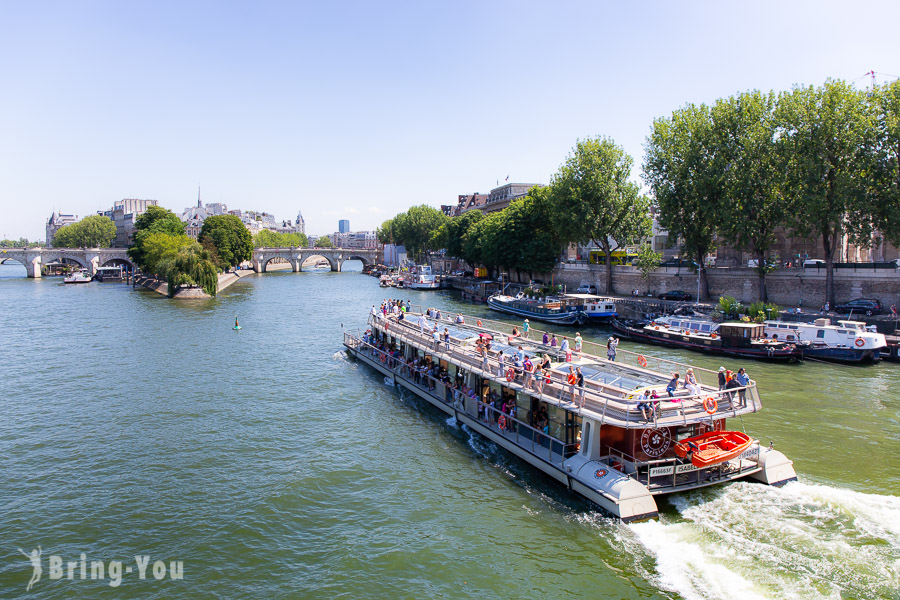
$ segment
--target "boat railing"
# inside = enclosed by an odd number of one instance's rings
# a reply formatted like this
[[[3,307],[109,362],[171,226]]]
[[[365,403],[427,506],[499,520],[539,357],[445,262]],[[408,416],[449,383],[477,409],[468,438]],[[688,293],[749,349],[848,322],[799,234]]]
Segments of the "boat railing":
[[[344,338],[346,345],[366,354],[378,361],[393,373],[396,378],[401,379],[444,404],[469,415],[517,445],[549,463],[562,468],[565,459],[577,452],[578,444],[568,444],[487,403],[483,398],[466,396],[458,389],[452,389],[452,383],[435,377],[423,370],[412,367],[402,360],[345,331]],[[474,400],[474,411],[465,405],[465,397]]]
[[[525,335],[520,324],[512,325],[508,322],[462,314],[465,326],[475,326],[506,338],[511,337],[511,327],[515,326],[521,337],[550,355],[560,360],[563,354],[559,346],[551,346],[542,342],[543,334],[547,333],[550,338],[557,333],[529,327],[528,336]],[[708,374],[710,382],[717,380],[717,372],[712,370],[624,349],[617,348],[616,360],[631,365],[663,372],[679,371],[682,375],[688,367],[693,368],[699,384],[702,383],[702,374]],[[582,344],[582,353],[598,357],[607,357],[607,346],[584,340]],[[455,323],[456,316],[460,314],[441,311],[441,322],[446,321]],[[417,305],[412,305],[409,315],[416,315],[427,309]],[[570,348],[574,351],[574,336],[566,336],[570,338]],[[642,359],[648,361],[645,368],[642,364]],[[559,342],[563,336],[558,335]]]
[[[664,425],[669,426],[718,417],[726,417],[760,410],[761,406],[755,384],[723,391],[702,389],[699,396],[690,394],[684,389],[678,390],[673,399],[665,395],[648,401],[652,409],[649,418],[645,419],[639,406],[640,401],[626,390],[608,391],[608,387],[587,379],[584,388],[576,388],[573,395],[571,385],[557,372],[545,373],[546,383],[537,386],[532,377],[528,377],[521,367],[507,362],[499,363],[495,357],[479,355],[469,346],[461,346],[452,339],[449,346],[442,340],[435,344],[432,337],[419,331],[417,326],[410,320],[396,321],[383,319],[379,313],[376,319],[370,319],[371,324],[386,327],[387,334],[402,342],[464,367],[486,378],[503,383],[513,389],[519,389],[544,401],[559,405],[566,404],[571,410],[573,400],[599,415],[602,421],[633,428]]]
[[[675,457],[668,457],[659,459],[641,460],[623,451],[610,447],[604,447],[608,455],[630,465],[625,474],[646,486],[652,491],[701,483],[702,477],[709,477],[709,472],[714,471],[716,477],[723,477],[730,474],[739,474],[759,469],[758,462],[741,460],[736,461],[728,461],[704,468],[697,468],[682,459]],[[758,456],[760,449],[759,442],[755,440],[741,456]],[[692,482],[688,473],[696,473],[696,477]]]

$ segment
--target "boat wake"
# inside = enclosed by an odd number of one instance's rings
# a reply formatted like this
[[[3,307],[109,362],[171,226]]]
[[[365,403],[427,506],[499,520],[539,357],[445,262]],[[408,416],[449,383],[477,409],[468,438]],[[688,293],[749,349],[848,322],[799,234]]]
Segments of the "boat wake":
[[[900,583],[900,497],[879,496],[823,485],[794,482],[781,489],[741,482],[716,490],[705,490],[669,498],[679,515],[662,517],[660,521],[628,526],[640,545],[624,544],[636,557],[649,551],[656,563],[655,572],[645,574],[658,585],[689,599],[748,598],[896,598]]]
[[[383,378],[383,384],[387,386],[394,387],[394,382],[392,378],[387,376]]]

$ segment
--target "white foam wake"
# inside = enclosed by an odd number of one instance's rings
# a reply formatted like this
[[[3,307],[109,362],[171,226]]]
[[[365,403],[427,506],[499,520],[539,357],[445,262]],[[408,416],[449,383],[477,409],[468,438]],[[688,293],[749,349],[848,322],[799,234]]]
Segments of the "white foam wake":
[[[900,497],[867,494],[834,487],[797,482],[780,489],[751,483],[737,483],[722,488],[674,496],[670,500],[679,512],[678,518],[663,517],[660,521],[632,525],[630,529],[640,542],[656,559],[656,583],[689,599],[782,598],[792,599],[857,597],[893,598],[900,587]]]

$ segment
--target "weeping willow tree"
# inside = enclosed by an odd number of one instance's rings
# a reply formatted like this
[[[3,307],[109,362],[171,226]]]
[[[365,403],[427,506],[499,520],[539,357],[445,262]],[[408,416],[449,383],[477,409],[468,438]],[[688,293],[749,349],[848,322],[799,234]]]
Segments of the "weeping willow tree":
[[[194,285],[201,287],[204,292],[212,296],[216,295],[218,280],[218,270],[214,259],[208,250],[198,243],[193,243],[179,250],[175,255],[168,258],[160,265],[160,270],[165,274],[168,284],[168,295],[172,297],[179,286]]]

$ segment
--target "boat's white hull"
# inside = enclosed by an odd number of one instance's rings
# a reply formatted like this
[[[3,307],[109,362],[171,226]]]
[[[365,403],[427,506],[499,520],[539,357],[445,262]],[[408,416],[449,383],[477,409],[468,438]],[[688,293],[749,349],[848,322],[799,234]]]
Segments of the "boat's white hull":
[[[431,282],[411,282],[407,284],[407,287],[411,289],[428,290],[439,289],[440,285],[436,280]]]

